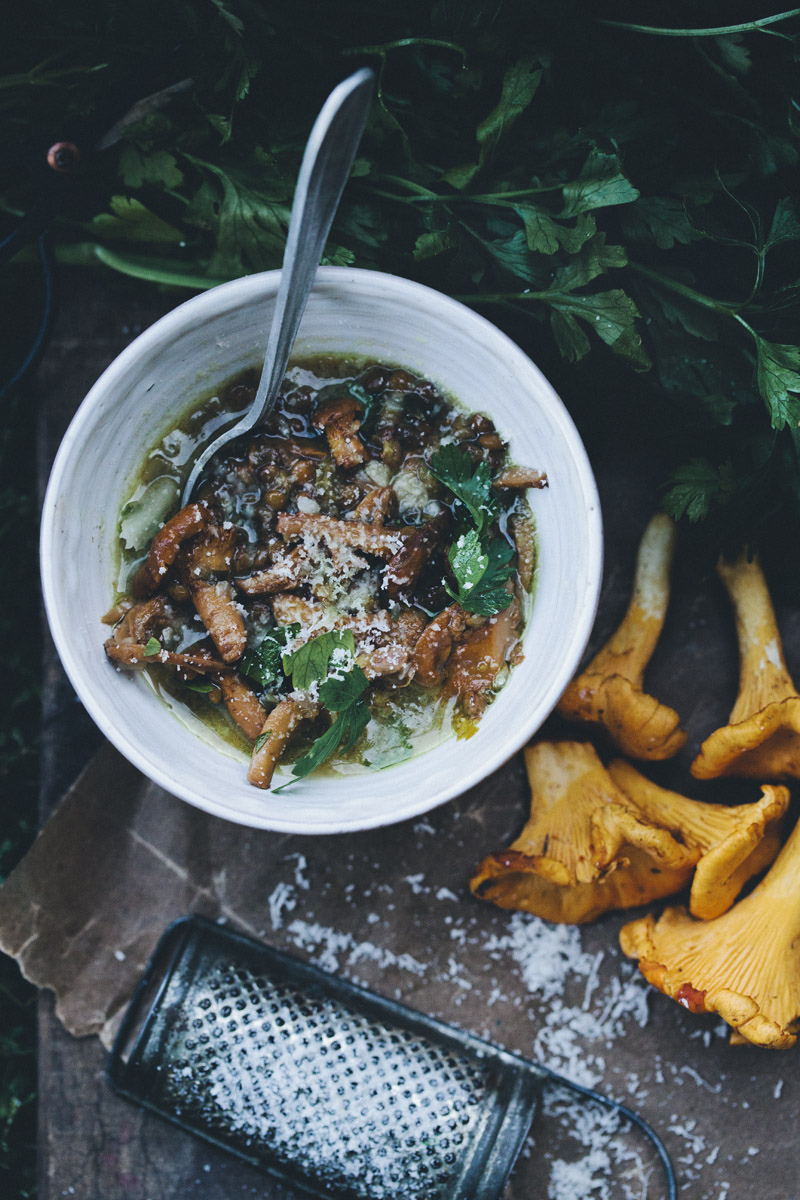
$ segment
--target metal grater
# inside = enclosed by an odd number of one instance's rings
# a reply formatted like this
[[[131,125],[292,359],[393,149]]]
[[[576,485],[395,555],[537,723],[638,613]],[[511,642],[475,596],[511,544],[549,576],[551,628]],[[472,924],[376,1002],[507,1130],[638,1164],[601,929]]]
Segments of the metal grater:
[[[288,1182],[330,1200],[448,1200],[493,1200],[500,1195],[530,1126],[546,1072],[516,1056],[266,946],[195,916],[176,922],[164,935],[127,1013],[112,1052],[108,1076],[117,1091]]]

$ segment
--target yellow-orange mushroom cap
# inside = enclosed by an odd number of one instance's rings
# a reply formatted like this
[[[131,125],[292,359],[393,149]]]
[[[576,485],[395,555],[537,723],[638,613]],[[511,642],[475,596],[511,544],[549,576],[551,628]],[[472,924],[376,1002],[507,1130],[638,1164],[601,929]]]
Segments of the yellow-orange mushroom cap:
[[[699,802],[660,787],[647,779],[630,764],[620,759],[612,762],[608,769],[613,779],[634,801],[645,816],[667,829],[700,854],[692,880],[689,909],[693,916],[706,920],[719,916],[730,907],[747,881],[767,867],[775,858],[780,848],[780,825],[790,800],[788,788],[763,784],[761,799],[749,804],[729,806]]]
[[[473,894],[503,908],[523,910],[557,923],[585,923],[607,911],[632,907],[675,893],[687,883],[699,854],[647,819],[609,775],[590,743],[541,741],[525,749],[525,760],[531,791],[530,817],[519,836],[508,849],[488,856],[477,869],[469,884]]]
[[[799,824],[769,871],[752,893],[712,921],[696,921],[682,908],[668,908],[656,922],[651,915],[623,926],[619,944],[627,955],[638,959],[640,970],[652,985],[693,1012],[716,1012],[733,1028],[732,1043],[747,1042],[767,1048],[784,1049],[795,1044],[800,1023],[800,889],[797,882],[800,871],[800,828]]]

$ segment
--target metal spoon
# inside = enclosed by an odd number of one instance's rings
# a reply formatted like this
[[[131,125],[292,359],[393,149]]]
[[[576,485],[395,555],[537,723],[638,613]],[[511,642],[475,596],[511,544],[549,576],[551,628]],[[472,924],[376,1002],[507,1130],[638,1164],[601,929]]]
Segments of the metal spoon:
[[[181,506],[186,505],[205,465],[226,443],[251,429],[269,413],[277,397],[325,243],[365,125],[373,94],[374,74],[368,69],[361,69],[340,83],[327,98],[315,122],[308,140],[298,178],[291,215],[280,282],[270,329],[263,370],[252,406],[242,418],[205,448],[196,460],[183,490]]]

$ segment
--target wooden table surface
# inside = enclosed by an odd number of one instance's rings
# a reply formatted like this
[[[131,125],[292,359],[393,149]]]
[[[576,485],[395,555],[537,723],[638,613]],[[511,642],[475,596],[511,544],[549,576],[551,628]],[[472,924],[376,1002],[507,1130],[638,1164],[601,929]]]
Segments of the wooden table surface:
[[[357,970],[342,960],[339,967],[379,990],[390,985],[413,1005],[486,1035],[487,1030],[525,1055],[549,1044],[559,1066],[557,1043],[544,1038],[547,1024],[558,1028],[559,996],[529,1007],[520,967],[491,993],[470,976],[470,946],[508,945],[509,915],[472,900],[464,890],[477,848],[500,849],[519,831],[526,811],[526,791],[518,757],[470,794],[434,812],[426,823],[334,839],[282,839],[282,858],[304,856],[312,889],[325,873],[333,850],[342,866],[342,893],[359,883],[366,889],[368,868],[406,854],[407,922],[395,892],[385,903],[369,888],[375,923],[395,950],[419,958],[435,943],[445,955],[448,937],[454,946],[451,970],[415,989],[375,967]],[[672,1002],[652,992],[647,1022],[627,1019],[607,1046],[591,1045],[593,1068],[602,1086],[641,1111],[660,1131],[676,1163],[681,1190],[695,1200],[800,1200],[800,1079],[796,1051],[776,1053],[729,1047],[714,1018],[693,1018]],[[288,1200],[296,1193],[113,1096],[103,1076],[106,1054],[96,1038],[76,1040],[65,1033],[54,1017],[52,996],[42,995],[40,1011],[40,1200],[75,1196],[83,1200],[160,1200],[171,1196],[216,1200],[241,1195]],[[659,781],[694,795],[687,767],[703,737],[726,719],[736,691],[738,672],[733,627],[726,598],[714,580],[697,581],[679,556],[667,625],[648,674],[648,690],[679,709],[690,735],[687,749],[659,772]],[[140,332],[178,301],[105,281],[99,276],[76,276],[64,281],[62,313],[32,389],[42,412],[39,471],[42,482],[73,411],[103,368]],[[593,455],[604,514],[606,549],[604,585],[593,647],[606,638],[624,611],[638,538],[654,503],[652,464],[615,432]],[[43,820],[102,741],[64,678],[45,629],[46,674],[41,815]],[[552,1105],[509,1183],[506,1197],[646,1196],[654,1200],[664,1193],[655,1167],[648,1186],[612,1183],[580,1191],[579,1175],[552,1183],[553,1162],[571,1142]],[[631,979],[615,945],[622,918],[613,915],[581,931],[583,951],[603,964],[598,985],[613,1003],[620,978]],[[800,612],[778,611],[790,668],[800,679]],[[419,850],[425,839],[441,838],[449,854]],[[274,924],[266,939],[286,945],[285,930]],[[720,785],[709,785],[703,798],[729,793]],[[571,1144],[586,1169],[587,1145]],[[452,916],[442,917],[442,903],[452,899]]]

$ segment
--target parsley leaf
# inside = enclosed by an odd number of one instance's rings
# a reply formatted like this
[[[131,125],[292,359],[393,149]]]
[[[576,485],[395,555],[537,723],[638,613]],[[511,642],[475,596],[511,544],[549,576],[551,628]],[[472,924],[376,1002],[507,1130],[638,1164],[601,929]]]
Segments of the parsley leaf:
[[[651,363],[635,323],[640,314],[634,302],[619,288],[589,295],[552,292],[549,302],[564,315],[572,315],[581,319],[616,353],[629,360],[630,364],[637,369],[648,369]]]
[[[501,537],[494,537],[484,544],[476,530],[472,530],[460,537],[450,549],[448,556],[459,590],[453,591],[446,582],[445,589],[465,610],[480,615],[490,616],[509,607],[512,597],[504,585],[514,572],[511,562],[513,555],[513,547]]]
[[[707,516],[715,504],[730,497],[734,486],[734,473],[730,460],[717,468],[706,458],[695,458],[673,472],[667,481],[668,487],[663,500],[664,507],[667,513],[677,520],[684,516],[691,522],[695,522]]]
[[[531,251],[547,254],[554,254],[561,247],[570,254],[575,254],[596,233],[596,223],[593,216],[587,213],[579,214],[574,226],[561,224],[544,208],[529,202],[516,202],[512,207],[524,222],[527,244]]]
[[[342,742],[342,753],[349,751],[357,742],[370,720],[370,712],[366,703],[361,700],[339,712],[327,731],[316,740],[310,750],[293,764],[292,771],[294,778],[275,790],[279,791],[297,780],[308,776],[334,754]]]
[[[337,650],[344,650],[349,657],[355,654],[355,642],[352,630],[334,630],[320,634],[306,643],[290,654],[283,656],[283,671],[292,677],[293,688],[306,691],[312,683],[324,681],[329,674],[332,657]]]
[[[800,347],[788,344],[771,343],[756,335],[757,353],[757,378],[759,390],[766,403],[770,414],[772,427],[781,431],[788,423],[796,428],[800,422],[800,366]]]
[[[488,556],[483,551],[480,536],[477,530],[472,530],[460,537],[450,549],[448,557],[461,590],[466,593],[472,590],[485,574],[489,561]]]
[[[793,198],[785,197],[778,202],[764,247],[765,252],[781,244],[800,241],[800,211],[796,202]]]
[[[463,531],[448,551],[448,558],[457,583],[457,591],[453,591],[445,581],[445,590],[467,611],[482,615],[492,615],[506,608],[512,599],[503,584],[515,573],[510,563],[514,549],[501,537],[485,537],[498,512],[497,502],[491,493],[492,482],[488,463],[482,462],[474,466],[466,449],[449,443],[432,456],[428,464],[432,473],[451,490],[459,503],[469,512],[475,525]]]
[[[353,748],[368,724],[371,716],[368,704],[361,698],[370,683],[359,666],[355,666],[340,675],[331,675],[319,687],[319,697],[322,704],[336,715],[330,727],[315,741],[310,750],[293,764],[292,773],[294,778],[275,790],[279,791],[301,778],[305,778],[331,757],[341,744],[343,755]]]
[[[500,100],[486,118],[481,121],[476,130],[476,137],[479,147],[479,159],[477,163],[470,163],[449,169],[444,178],[455,188],[461,190],[467,187],[477,173],[485,164],[497,146],[532,101],[544,74],[534,56],[526,56],[508,67],[504,76]]]
[[[341,712],[336,720],[345,719],[347,723],[347,728],[342,747],[342,754],[349,752],[355,745],[368,725],[371,715],[368,705],[363,701],[359,701]]]
[[[240,660],[239,667],[241,672],[265,690],[275,688],[283,682],[284,676],[282,668],[282,654],[289,636],[296,636],[300,630],[299,623],[284,627],[276,627],[268,631],[259,645],[245,652]]]
[[[605,234],[599,231],[585,242],[579,250],[571,256],[567,263],[554,273],[552,287],[554,291],[572,292],[576,288],[583,287],[594,279],[611,269],[624,267],[627,263],[627,257],[622,246],[614,245],[606,245]]]
[[[115,194],[110,201],[111,213],[99,213],[93,218],[92,225],[95,233],[113,240],[119,239],[157,244],[179,245],[183,236],[180,230],[165,221],[147,208],[137,199]]]
[[[497,514],[497,505],[491,491],[492,482],[488,464],[482,461],[474,467],[467,450],[452,443],[444,446],[429,458],[428,466],[434,476],[442,482],[467,509],[479,533],[489,526]]]
[[[619,213],[622,228],[631,240],[645,243],[652,242],[660,249],[670,250],[677,244],[689,244],[702,236],[692,225],[687,214],[685,204],[681,198],[668,196],[639,197],[639,199]]]
[[[319,692],[320,701],[331,711],[340,712],[357,701],[368,686],[368,680],[361,668],[355,665],[348,671],[339,676],[331,675],[320,685]]]
[[[253,751],[255,753],[259,752],[270,739],[272,735],[272,730],[265,730],[256,739],[254,744]]]
[[[639,192],[624,175],[618,155],[592,148],[577,179],[563,187],[564,207],[560,217],[574,216],[597,208],[630,203],[639,198]]]

